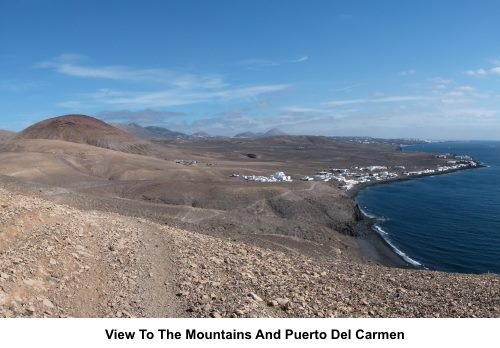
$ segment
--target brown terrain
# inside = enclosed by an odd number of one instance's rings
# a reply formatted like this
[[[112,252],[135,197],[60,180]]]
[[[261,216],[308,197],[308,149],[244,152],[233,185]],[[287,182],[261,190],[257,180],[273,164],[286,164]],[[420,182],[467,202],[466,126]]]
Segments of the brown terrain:
[[[298,178],[324,168],[376,165],[403,165],[410,169],[420,169],[436,165],[440,160],[429,154],[399,152],[394,144],[366,144],[324,137],[302,137],[280,136],[256,139],[178,139],[149,142],[140,140],[101,121],[86,116],[72,115],[43,121],[12,137],[0,141],[0,308],[0,316],[152,317],[175,316],[281,316],[303,317],[316,316],[476,316],[500,316],[500,280],[498,276],[454,274],[390,267],[384,258],[366,254],[360,246],[359,217],[355,202],[332,182],[300,182]],[[257,183],[231,177],[232,173],[266,175],[283,170],[295,180],[290,183]]]
[[[14,132],[2,130],[0,130],[0,141],[2,140],[6,140],[14,137],[17,134]]]

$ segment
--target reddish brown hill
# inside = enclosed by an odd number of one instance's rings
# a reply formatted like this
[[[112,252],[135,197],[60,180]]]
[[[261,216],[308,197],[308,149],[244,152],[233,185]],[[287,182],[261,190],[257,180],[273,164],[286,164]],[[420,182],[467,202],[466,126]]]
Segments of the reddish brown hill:
[[[64,115],[39,122],[27,128],[18,134],[14,139],[43,139],[62,140],[70,142],[85,144],[120,151],[143,154],[148,152],[150,146],[147,142],[140,140],[127,133],[93,117],[82,115]]]

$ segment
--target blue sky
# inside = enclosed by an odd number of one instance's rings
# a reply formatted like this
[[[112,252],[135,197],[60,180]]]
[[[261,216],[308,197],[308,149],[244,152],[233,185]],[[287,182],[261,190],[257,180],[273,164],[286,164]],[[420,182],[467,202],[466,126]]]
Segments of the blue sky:
[[[136,122],[143,125],[158,125],[189,133],[203,130],[212,134],[231,135],[243,131],[262,131],[276,127],[293,134],[344,135],[364,135],[380,137],[414,137],[434,139],[500,139],[500,1],[185,1],[0,1],[0,128],[18,131],[37,121],[62,114],[79,113],[96,116],[110,122]]]

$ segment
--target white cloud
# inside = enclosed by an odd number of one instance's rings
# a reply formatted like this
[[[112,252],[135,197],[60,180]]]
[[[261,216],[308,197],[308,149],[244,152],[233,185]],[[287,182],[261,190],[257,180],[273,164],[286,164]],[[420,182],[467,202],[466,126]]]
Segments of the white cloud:
[[[332,105],[320,104],[320,107],[314,105],[308,106],[296,105],[279,108],[279,113],[253,115],[249,109],[235,109],[206,119],[196,120],[189,123],[178,122],[178,128],[188,132],[202,129],[212,134],[232,135],[244,131],[263,131],[276,127],[291,134],[342,135],[365,135],[385,137],[405,137],[465,139],[482,138],[484,130],[500,129],[495,120],[497,114],[495,110],[481,107],[471,103],[465,104],[470,93],[476,93],[465,87],[465,96],[459,97],[447,97],[439,95],[433,98],[422,96],[393,96],[385,98],[373,98],[344,100],[342,105],[348,105],[368,103],[375,99],[386,102],[383,109],[373,108],[336,108],[337,104]],[[429,103],[419,103],[391,104],[392,101],[429,100]],[[171,129],[178,129],[174,125]]]
[[[473,102],[473,100],[469,98],[455,98],[452,96],[450,97],[441,99],[440,101],[445,104],[464,104]]]
[[[477,88],[470,85],[457,85],[453,80],[440,77],[436,77],[429,80],[434,84],[429,87],[430,91],[436,98],[436,100],[443,104],[461,104],[478,102],[481,99],[486,99],[490,97],[490,95],[485,93],[481,93]],[[486,70],[482,69],[477,71],[472,71],[468,74],[478,76],[481,74],[486,74]]]
[[[144,109],[142,110],[119,110],[103,111],[98,113],[98,117],[105,121],[118,122],[137,122],[142,124],[140,125],[151,124],[160,124],[165,122],[165,121],[175,117],[183,116],[184,113],[175,112],[171,111],[162,111],[150,109]]]
[[[408,69],[410,70],[401,71],[399,74],[402,76],[405,76],[412,75],[416,74],[416,70],[412,69]]]
[[[482,68],[474,70],[469,70],[465,73],[470,76],[477,77],[486,76],[488,73],[488,71]]]
[[[452,89],[442,90],[433,90],[433,93],[439,98],[442,103],[447,104],[458,104],[471,103],[476,101],[479,99],[485,99],[489,97],[487,94],[477,92],[476,88],[469,86],[459,86]]]
[[[330,89],[327,91],[334,92],[338,92],[351,91],[351,90],[361,86],[363,86],[363,84],[357,83],[359,84],[354,84],[341,87],[337,88]]]
[[[245,66],[247,69],[252,70],[260,70],[265,68],[277,66],[281,65],[281,62],[269,60],[261,59],[247,59],[239,62],[239,64]]]
[[[282,108],[283,113],[284,112],[295,113],[323,113],[330,110],[315,108],[307,107],[303,107],[289,106],[291,107],[286,107]]]
[[[105,66],[91,66],[83,64],[86,59],[84,56],[69,54],[64,54],[52,59],[36,64],[36,68],[50,69],[64,75],[82,78],[91,78],[130,81],[141,81],[158,83],[188,89],[196,88],[213,89],[223,88],[228,86],[221,76],[212,74],[197,74],[187,73],[166,69],[140,69],[124,66],[115,65]]]
[[[255,58],[243,60],[237,63],[244,66],[248,69],[258,71],[264,70],[267,68],[280,66],[286,64],[290,64],[301,63],[305,62],[309,60],[309,56],[305,55],[300,57],[296,59],[286,60],[272,60]]]
[[[477,77],[483,77],[489,75],[500,75],[500,66],[494,66],[494,67],[486,69],[485,68],[481,68],[473,70],[470,70],[466,71],[466,74],[470,76]]]
[[[275,85],[260,85],[235,87],[230,89],[204,90],[190,90],[176,89],[147,92],[133,92],[102,89],[90,94],[82,95],[83,99],[87,99],[94,104],[125,108],[144,107],[167,107],[194,104],[206,102],[226,102],[238,100],[250,100],[254,101],[255,98],[265,94],[276,93],[287,90],[291,86],[286,84],[277,84]]]
[[[444,94],[451,97],[457,97],[464,96],[465,94],[465,92],[461,90],[455,90],[451,91]]]
[[[288,62],[293,63],[301,63],[306,61],[310,59],[309,58],[308,56],[303,56],[299,58],[294,60],[291,60]]]
[[[344,100],[336,100],[322,103],[323,105],[334,106],[338,106],[358,104],[377,103],[384,103],[401,102],[418,101],[422,101],[432,99],[425,96],[387,96],[389,97],[371,98],[350,99]]]
[[[435,77],[431,79],[431,82],[441,85],[447,85],[452,83],[453,81],[453,80],[440,77]]]
[[[500,75],[500,67],[495,67],[491,69],[490,68],[490,72],[493,74]]]
[[[135,91],[115,90],[104,88],[100,89],[93,93],[81,94],[68,100],[60,102],[58,106],[72,109],[91,105],[95,107],[132,108],[143,107],[147,108],[158,107],[167,107],[208,102],[219,102],[252,100],[262,95],[276,93],[287,89],[291,86],[286,84],[236,85],[232,86],[224,81],[222,77],[218,75],[185,73],[167,69],[138,69],[125,66],[91,66],[86,63],[86,57],[78,55],[64,54],[36,65],[37,68],[50,69],[64,75],[81,78],[89,78],[135,82],[148,82],[156,84],[156,89],[152,88],[148,91]],[[305,56],[295,60],[299,62],[305,61],[309,58]]]
[[[462,108],[456,110],[450,111],[450,113],[453,117],[453,114],[463,117],[468,118],[478,119],[479,118],[492,118],[496,117],[498,111],[494,110],[485,108]]]
[[[476,89],[474,87],[468,86],[460,86],[455,89],[466,92],[474,92]]]

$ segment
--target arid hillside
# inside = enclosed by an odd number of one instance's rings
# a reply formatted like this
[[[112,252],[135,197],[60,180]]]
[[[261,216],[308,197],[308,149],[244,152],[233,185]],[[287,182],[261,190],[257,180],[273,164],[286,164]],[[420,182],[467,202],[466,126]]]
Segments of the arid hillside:
[[[14,132],[4,130],[0,130],[0,141],[10,139],[12,138],[17,134]]]
[[[295,253],[281,252],[158,224],[145,219],[92,210],[84,211],[26,194],[0,188],[0,317],[7,317],[192,317],[443,317],[498,317],[500,313],[500,278],[494,275],[464,275],[399,269],[355,262],[341,255],[318,259]]]

